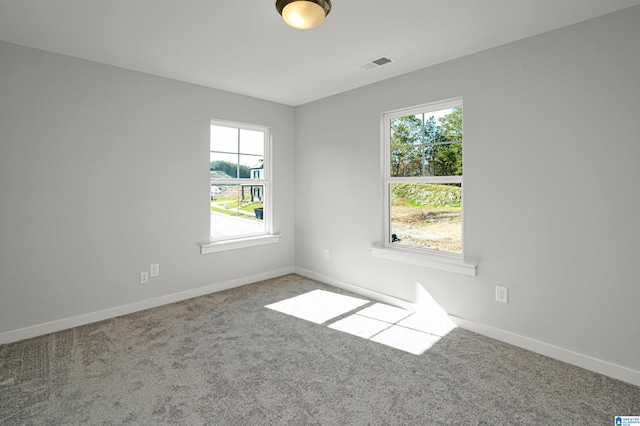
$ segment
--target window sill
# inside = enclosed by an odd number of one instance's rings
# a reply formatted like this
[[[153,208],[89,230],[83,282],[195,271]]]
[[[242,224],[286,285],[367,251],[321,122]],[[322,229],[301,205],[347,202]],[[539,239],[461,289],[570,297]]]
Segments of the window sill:
[[[406,263],[460,274],[470,276],[476,276],[477,270],[477,264],[473,262],[468,262],[459,257],[438,253],[420,253],[409,250],[379,246],[371,247],[372,256],[374,257]]]
[[[280,234],[269,234],[267,235],[263,235],[251,237],[233,239],[231,240],[217,241],[201,244],[201,255],[237,249],[269,244],[278,243],[281,236]]]

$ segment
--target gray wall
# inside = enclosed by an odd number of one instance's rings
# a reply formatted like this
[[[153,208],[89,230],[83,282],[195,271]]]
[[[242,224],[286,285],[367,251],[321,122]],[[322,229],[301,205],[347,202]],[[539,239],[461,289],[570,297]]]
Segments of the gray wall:
[[[623,11],[297,107],[296,112],[296,266],[323,276],[415,302],[423,288],[449,313],[468,320],[640,371],[639,282],[635,267],[640,263],[640,190],[640,142],[640,6]],[[473,278],[371,257],[369,246],[383,241],[383,213],[380,162],[380,120],[382,112],[460,96],[464,99],[464,245],[466,256],[479,262],[478,275]],[[508,286],[511,299],[507,305],[494,302],[494,285]],[[330,261],[323,260],[323,248],[330,248]],[[332,191],[339,186],[351,191]]]
[[[0,333],[99,311],[293,266],[294,108],[5,43],[0,43]],[[201,256],[198,244],[209,240],[209,123],[212,118],[271,126],[273,138],[275,230],[284,235],[278,244]],[[139,285],[139,274],[153,263],[160,263],[161,275],[145,286]]]

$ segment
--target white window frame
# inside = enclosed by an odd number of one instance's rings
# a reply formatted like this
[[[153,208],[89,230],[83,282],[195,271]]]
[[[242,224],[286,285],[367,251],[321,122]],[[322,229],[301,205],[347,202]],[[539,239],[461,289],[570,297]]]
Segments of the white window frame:
[[[236,236],[228,236],[217,238],[210,238],[209,242],[201,244],[201,254],[206,254],[275,243],[279,242],[280,235],[273,232],[272,182],[271,165],[272,153],[271,148],[272,142],[271,131],[269,127],[257,125],[236,122],[217,120],[212,119],[210,125],[246,130],[264,132],[264,156],[262,177],[259,179],[240,179],[236,178],[226,179],[216,179],[215,184],[231,184],[235,185],[240,184],[245,181],[263,185],[264,213],[263,217],[264,231],[250,234],[244,234]],[[208,177],[208,187],[211,183],[211,179]],[[208,234],[211,235],[211,229]]]
[[[464,252],[464,226],[462,230],[462,254],[450,253],[395,244],[390,242],[391,228],[391,184],[403,182],[428,183],[461,183],[463,192],[462,201],[462,214],[464,219],[464,191],[463,176],[432,176],[395,178],[391,176],[391,120],[401,117],[438,111],[464,105],[462,98],[456,98],[383,113],[381,117],[381,149],[384,213],[384,230],[383,243],[371,247],[372,256],[389,260],[397,261],[471,276],[475,276],[477,264],[473,262],[465,261]],[[464,141],[462,145],[463,155],[463,169],[464,167]]]

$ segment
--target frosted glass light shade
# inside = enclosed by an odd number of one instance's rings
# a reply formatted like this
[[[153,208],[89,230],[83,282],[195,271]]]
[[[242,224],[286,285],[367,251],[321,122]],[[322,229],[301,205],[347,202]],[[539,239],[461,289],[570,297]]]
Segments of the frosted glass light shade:
[[[278,10],[287,24],[298,29],[309,29],[314,28],[321,24],[326,16],[329,12],[331,7],[330,1],[326,0],[308,0],[284,1],[280,0],[275,4]]]

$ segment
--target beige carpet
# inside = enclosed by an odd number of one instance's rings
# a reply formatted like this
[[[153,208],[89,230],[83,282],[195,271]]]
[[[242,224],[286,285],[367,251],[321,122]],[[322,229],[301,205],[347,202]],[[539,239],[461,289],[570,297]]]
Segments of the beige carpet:
[[[452,329],[442,322],[427,325],[423,319],[296,275],[291,275],[0,347],[0,425],[156,425],[161,424],[206,425],[611,425],[615,415],[640,415],[640,389],[461,329]]]

